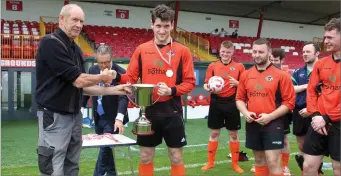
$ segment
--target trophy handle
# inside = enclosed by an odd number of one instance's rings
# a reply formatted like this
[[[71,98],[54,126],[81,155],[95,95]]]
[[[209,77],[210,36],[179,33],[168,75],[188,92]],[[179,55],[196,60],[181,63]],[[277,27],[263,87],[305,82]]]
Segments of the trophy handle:
[[[133,102],[132,99],[127,95],[126,95],[128,99],[134,106],[138,107],[140,106],[135,103],[134,104],[134,100]],[[133,90],[135,87],[132,87]],[[135,91],[135,90],[134,89],[134,91]]]

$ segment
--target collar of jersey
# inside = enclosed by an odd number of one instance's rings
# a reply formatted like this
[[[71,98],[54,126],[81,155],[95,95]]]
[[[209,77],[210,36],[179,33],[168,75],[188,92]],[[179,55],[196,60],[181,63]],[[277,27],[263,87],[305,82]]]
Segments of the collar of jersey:
[[[230,62],[229,62],[226,64],[225,64],[221,61],[221,57],[219,60],[221,64],[225,65],[226,66],[230,64],[231,62],[232,64],[233,59],[231,58]]]
[[[272,66],[274,65],[271,63],[270,63],[268,67],[267,67],[263,70],[258,70],[257,66],[255,65],[256,70],[261,73],[262,72],[266,71],[266,70]]]
[[[171,42],[170,42],[166,44],[157,44],[157,45],[160,49],[166,46],[171,44]],[[173,42],[174,44],[174,41]]]
[[[341,59],[341,58],[337,59],[336,58],[334,54],[332,54],[332,59],[333,57],[334,62],[339,63]]]

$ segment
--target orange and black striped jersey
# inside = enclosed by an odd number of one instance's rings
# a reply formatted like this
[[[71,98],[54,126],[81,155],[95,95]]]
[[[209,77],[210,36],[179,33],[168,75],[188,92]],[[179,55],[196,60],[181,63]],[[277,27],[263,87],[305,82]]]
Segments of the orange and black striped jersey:
[[[237,88],[235,87],[230,88],[230,83],[229,79],[229,75],[238,81],[240,77],[241,73],[245,72],[245,68],[243,64],[235,62],[236,61],[231,60],[227,65],[223,64],[220,60],[215,62],[214,62],[209,65],[206,71],[206,74],[205,83],[208,83],[209,79],[214,76],[219,76],[223,78],[225,83],[224,84],[224,88],[219,92],[216,94],[220,97],[229,97],[235,95]]]
[[[336,122],[340,121],[340,77],[340,60],[335,61],[332,55],[321,59],[317,61],[312,72],[311,73],[310,78],[307,89],[307,111],[315,116],[316,115],[320,115],[324,116],[325,120],[330,120]],[[316,87],[322,83],[321,90],[321,95],[316,91]]]
[[[292,81],[289,74],[279,69],[272,65],[265,69],[267,70],[261,71],[257,70],[256,66],[254,66],[248,70],[242,73],[237,90],[236,100],[242,101],[248,104],[247,105],[248,111],[253,112],[257,114],[257,116],[262,113],[271,113],[276,110],[279,106],[284,105],[290,109],[288,110],[293,110],[295,103],[295,93]]]

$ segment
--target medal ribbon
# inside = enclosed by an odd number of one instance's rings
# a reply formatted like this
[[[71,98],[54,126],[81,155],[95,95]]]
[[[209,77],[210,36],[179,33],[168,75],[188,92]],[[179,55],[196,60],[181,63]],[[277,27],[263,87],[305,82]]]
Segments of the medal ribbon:
[[[171,66],[171,62],[172,52],[172,37],[171,39],[171,45],[170,52],[168,56],[168,60],[163,56],[156,43],[155,41],[154,43],[156,48],[159,54],[162,59],[163,60],[170,66]]]

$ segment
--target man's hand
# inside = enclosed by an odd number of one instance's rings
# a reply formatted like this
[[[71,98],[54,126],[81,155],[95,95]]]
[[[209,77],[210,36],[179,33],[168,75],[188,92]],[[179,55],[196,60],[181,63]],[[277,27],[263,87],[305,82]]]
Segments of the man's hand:
[[[206,82],[203,87],[205,91],[206,90],[208,92],[212,93],[213,92],[209,87],[208,89],[208,84]]]
[[[117,91],[118,91],[117,93],[115,92],[115,95],[130,95],[132,92],[131,88],[131,84],[129,83],[127,84],[122,84],[114,86],[116,92]]]
[[[302,117],[306,118],[310,116],[310,114],[308,113],[306,108],[305,108],[301,110],[300,109],[299,113]]]
[[[232,77],[230,76],[229,75],[229,79],[230,85],[229,83],[230,87],[230,88],[235,87],[237,87],[239,83],[239,81],[238,81]]]
[[[170,88],[164,83],[158,83],[159,87],[158,85],[159,89],[158,87],[158,95],[161,96],[167,96],[171,95],[171,88]]]
[[[271,120],[272,122],[273,118],[271,115],[265,113],[261,113],[258,117],[259,118],[255,120],[256,122],[264,126],[265,125],[267,125]]]
[[[114,70],[108,70],[107,68],[105,69],[104,69],[101,75],[102,81],[107,87],[111,85],[113,79],[114,79],[112,71]]]
[[[308,84],[304,84],[300,86],[303,87],[301,88],[307,89]]]
[[[316,116],[312,118],[312,122],[311,123],[312,127],[314,130],[315,131],[322,135],[328,135],[326,128],[325,129],[326,123],[322,116]]]
[[[113,79],[116,79],[117,74],[116,70],[110,70],[111,73],[113,77]]]
[[[256,117],[256,113],[248,111],[247,114],[244,114],[245,117],[247,122],[250,123],[254,121],[255,121]]]
[[[123,121],[117,120],[115,120],[114,126],[114,130],[116,133],[117,128],[119,130],[119,134],[121,134],[121,136],[124,132],[124,126],[122,122]]]

